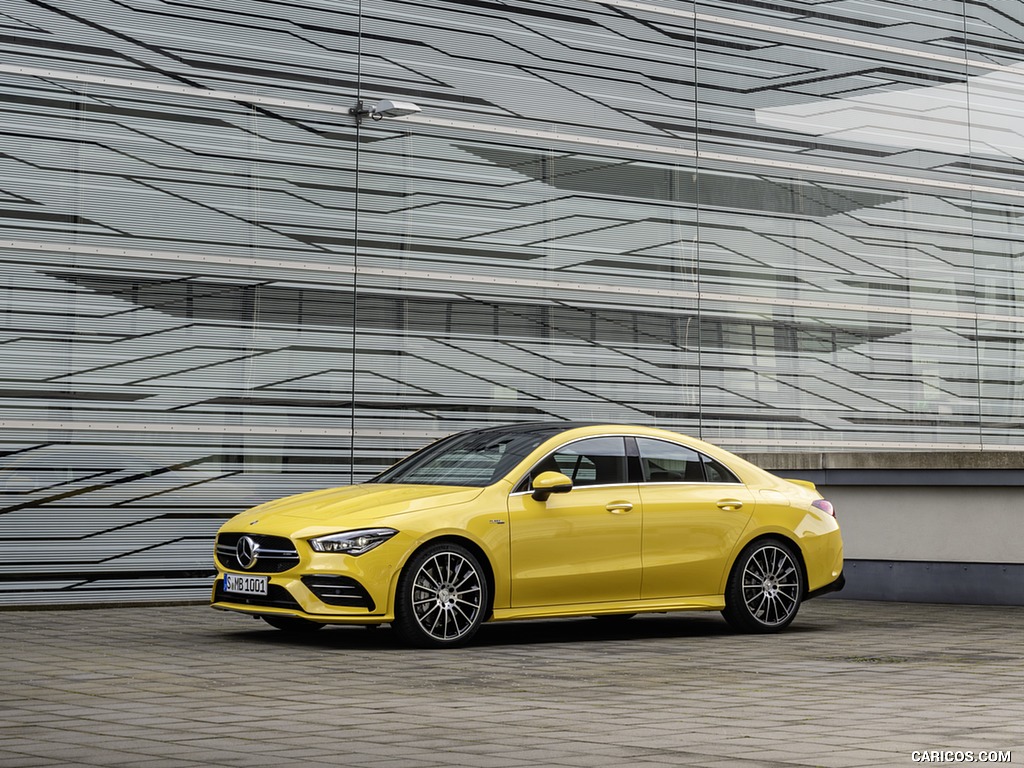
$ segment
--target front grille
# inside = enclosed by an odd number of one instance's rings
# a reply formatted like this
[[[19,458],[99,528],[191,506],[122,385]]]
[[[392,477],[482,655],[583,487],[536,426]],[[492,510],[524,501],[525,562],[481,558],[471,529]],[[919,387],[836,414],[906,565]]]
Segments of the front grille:
[[[268,584],[268,594],[264,596],[245,595],[225,592],[223,585],[223,579],[218,579],[215,591],[214,601],[253,606],[301,610],[301,606],[297,602],[283,586]]]
[[[284,537],[254,534],[232,533],[225,533],[218,536],[215,551],[217,560],[223,569],[237,571],[265,573],[278,573],[286,571],[299,564],[299,556],[294,544],[290,539]],[[247,569],[239,562],[236,549],[238,542],[244,535],[255,542],[258,548],[256,562]]]
[[[375,609],[375,603],[362,585],[350,577],[334,575],[308,575],[301,578],[303,584],[324,603],[331,605],[364,608],[371,612]]]

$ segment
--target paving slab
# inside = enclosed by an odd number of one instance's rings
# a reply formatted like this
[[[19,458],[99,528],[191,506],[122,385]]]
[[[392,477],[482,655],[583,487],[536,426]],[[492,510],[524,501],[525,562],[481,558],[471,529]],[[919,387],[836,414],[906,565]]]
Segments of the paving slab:
[[[1024,608],[903,604],[824,599],[807,603],[789,631],[773,636],[734,635],[717,614],[645,615],[613,628],[588,619],[486,625],[470,648],[436,651],[407,649],[389,629],[331,628],[299,640],[250,619],[197,606],[0,612],[0,767],[27,766],[158,768],[205,766],[345,766],[349,768],[517,768],[521,766],[720,766],[792,768],[918,765],[914,753],[933,750],[1010,753],[1019,765],[1024,757]]]

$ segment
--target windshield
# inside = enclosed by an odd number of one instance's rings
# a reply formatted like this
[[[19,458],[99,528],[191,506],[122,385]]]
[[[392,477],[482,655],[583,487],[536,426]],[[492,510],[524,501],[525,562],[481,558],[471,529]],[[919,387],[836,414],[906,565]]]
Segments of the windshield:
[[[528,429],[512,427],[504,429],[489,429],[460,433],[434,443],[401,461],[368,482],[395,484],[414,484],[483,487],[498,481],[546,439],[565,430],[567,425],[534,426]]]

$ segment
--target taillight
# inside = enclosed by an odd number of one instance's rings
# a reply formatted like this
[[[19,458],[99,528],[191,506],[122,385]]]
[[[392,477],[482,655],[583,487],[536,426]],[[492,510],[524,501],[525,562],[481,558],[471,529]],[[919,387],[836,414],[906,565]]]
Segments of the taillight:
[[[834,518],[836,514],[832,503],[824,499],[817,499],[811,502],[811,505],[821,510]]]

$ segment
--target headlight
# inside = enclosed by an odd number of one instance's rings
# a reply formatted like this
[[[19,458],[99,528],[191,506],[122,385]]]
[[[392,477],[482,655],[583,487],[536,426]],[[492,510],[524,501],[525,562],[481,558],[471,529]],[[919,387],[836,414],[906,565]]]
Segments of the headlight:
[[[359,555],[369,551],[396,535],[398,531],[388,528],[378,528],[350,531],[313,538],[309,542],[314,551],[329,553],[342,553],[352,555]]]

